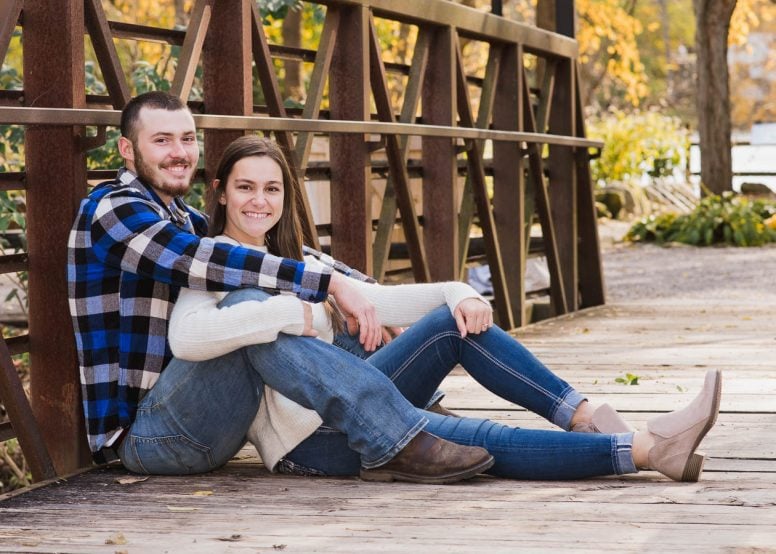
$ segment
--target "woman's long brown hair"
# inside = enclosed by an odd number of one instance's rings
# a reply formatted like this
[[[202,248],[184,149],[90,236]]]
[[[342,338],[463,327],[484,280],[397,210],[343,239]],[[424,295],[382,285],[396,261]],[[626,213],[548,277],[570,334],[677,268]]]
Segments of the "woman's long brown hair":
[[[247,135],[234,140],[223,152],[214,177],[218,180],[218,185],[209,187],[206,197],[206,210],[210,219],[208,236],[213,237],[224,233],[226,222],[226,207],[218,201],[225,192],[227,183],[235,164],[242,159],[253,156],[270,158],[278,164],[282,171],[284,191],[283,211],[277,224],[265,235],[265,244],[269,253],[278,256],[303,261],[303,233],[299,213],[302,196],[300,186],[281,148],[272,140],[254,135]],[[344,318],[331,297],[325,301],[325,307],[330,316],[334,333],[341,333],[345,327]]]

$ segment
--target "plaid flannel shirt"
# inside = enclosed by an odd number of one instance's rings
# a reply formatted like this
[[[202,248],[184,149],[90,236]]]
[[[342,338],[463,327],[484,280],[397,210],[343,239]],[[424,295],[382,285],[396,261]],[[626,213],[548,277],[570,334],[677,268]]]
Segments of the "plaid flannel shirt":
[[[142,183],[129,170],[121,169],[116,180],[97,185],[81,204],[68,240],[68,295],[79,360],[83,400],[89,445],[97,463],[116,459],[115,452],[105,444],[133,422],[138,404],[172,357],[167,339],[168,319],[181,287],[217,291],[227,291],[248,286],[290,291],[302,299],[317,302],[326,298],[334,261],[322,272],[308,270],[303,263],[204,238],[208,226],[204,216],[178,199],[168,209],[153,190]]]

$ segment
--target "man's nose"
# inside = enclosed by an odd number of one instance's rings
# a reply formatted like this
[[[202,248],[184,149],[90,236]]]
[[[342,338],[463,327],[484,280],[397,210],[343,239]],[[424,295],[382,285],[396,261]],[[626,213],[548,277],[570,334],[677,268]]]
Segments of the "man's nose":
[[[188,158],[188,152],[184,146],[183,142],[179,141],[173,141],[173,146],[172,155],[176,157],[184,158]]]

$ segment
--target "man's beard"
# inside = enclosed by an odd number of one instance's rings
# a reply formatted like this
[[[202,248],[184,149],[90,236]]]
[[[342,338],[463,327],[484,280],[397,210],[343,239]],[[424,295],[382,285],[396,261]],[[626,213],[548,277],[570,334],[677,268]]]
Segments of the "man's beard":
[[[162,169],[154,168],[145,162],[138,147],[134,145],[135,159],[135,170],[140,181],[150,186],[163,194],[174,197],[185,195],[190,189],[193,176],[193,171],[187,182],[184,183],[164,181],[160,176],[155,176],[155,171],[160,172]],[[168,163],[176,163],[180,160],[174,159]],[[187,159],[184,163],[190,163]]]

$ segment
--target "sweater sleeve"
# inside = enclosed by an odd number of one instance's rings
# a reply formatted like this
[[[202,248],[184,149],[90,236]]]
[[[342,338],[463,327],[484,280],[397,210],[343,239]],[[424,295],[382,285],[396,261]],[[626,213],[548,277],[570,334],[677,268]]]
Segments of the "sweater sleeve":
[[[301,335],[304,328],[304,313],[302,301],[292,295],[285,294],[273,296],[263,301],[247,301],[227,307],[218,308],[219,299],[215,294],[191,289],[182,289],[171,315],[168,334],[168,338],[172,352],[178,358],[191,361],[200,361],[212,359],[248,345],[271,342],[277,339],[278,333]]]
[[[437,307],[447,305],[452,314],[461,301],[468,298],[475,298],[483,302],[490,307],[489,302],[467,284],[455,281],[438,283],[395,285],[388,286],[358,281],[352,281],[356,286],[374,305],[381,324],[391,326],[409,326]]]

